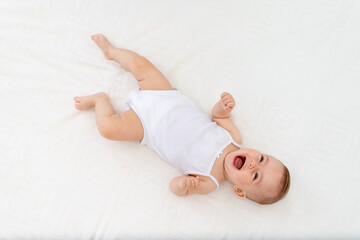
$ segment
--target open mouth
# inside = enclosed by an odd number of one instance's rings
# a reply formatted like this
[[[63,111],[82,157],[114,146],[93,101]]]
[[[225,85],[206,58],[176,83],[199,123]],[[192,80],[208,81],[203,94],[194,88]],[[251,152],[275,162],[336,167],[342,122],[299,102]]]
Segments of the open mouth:
[[[236,156],[234,160],[234,163],[233,163],[235,167],[239,170],[243,167],[246,160],[246,157],[244,156]]]

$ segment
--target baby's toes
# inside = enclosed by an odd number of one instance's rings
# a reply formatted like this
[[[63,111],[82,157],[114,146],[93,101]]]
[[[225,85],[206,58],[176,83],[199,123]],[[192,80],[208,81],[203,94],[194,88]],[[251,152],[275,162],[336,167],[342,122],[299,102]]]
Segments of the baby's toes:
[[[91,38],[93,41],[98,42],[100,39],[99,34],[95,34],[97,35],[92,35]]]
[[[81,110],[81,106],[80,103],[75,103],[75,108],[79,110]]]
[[[234,108],[235,104],[233,102],[229,102],[231,103],[227,104],[228,107],[233,108]]]

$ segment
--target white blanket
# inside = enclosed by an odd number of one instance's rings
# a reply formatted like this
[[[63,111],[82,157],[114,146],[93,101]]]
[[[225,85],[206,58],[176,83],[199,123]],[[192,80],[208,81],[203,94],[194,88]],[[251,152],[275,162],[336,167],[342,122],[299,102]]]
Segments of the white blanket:
[[[355,238],[360,238],[360,194],[359,190],[360,146],[360,1],[281,1],[243,1],[123,0],[73,0],[57,1],[35,0],[1,0],[0,8],[0,239],[204,239]],[[97,130],[93,110],[81,112],[74,109],[73,96],[105,91],[118,112],[124,111],[127,94],[138,86],[135,79],[116,63],[105,59],[101,51],[89,37],[95,33],[104,33],[114,45],[134,50],[150,59],[167,77],[175,87],[195,101],[202,110],[209,113],[223,91],[232,92],[238,104],[233,113],[233,119],[241,131],[244,146],[258,149],[282,160],[290,170],[292,179],[290,191],[285,199],[275,204],[264,206],[236,197],[229,183],[222,183],[220,189],[208,195],[194,195],[183,198],[176,197],[169,189],[169,181],[180,173],[161,159],[152,151],[133,142],[112,142],[101,137]]]

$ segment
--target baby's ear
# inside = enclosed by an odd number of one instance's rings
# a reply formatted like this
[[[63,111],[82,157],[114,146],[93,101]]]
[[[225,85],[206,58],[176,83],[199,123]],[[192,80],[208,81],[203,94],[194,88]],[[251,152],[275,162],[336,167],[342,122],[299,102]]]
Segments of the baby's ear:
[[[246,196],[245,192],[239,188],[234,185],[233,188],[233,189],[235,193],[236,194],[240,197],[243,198],[247,197]]]

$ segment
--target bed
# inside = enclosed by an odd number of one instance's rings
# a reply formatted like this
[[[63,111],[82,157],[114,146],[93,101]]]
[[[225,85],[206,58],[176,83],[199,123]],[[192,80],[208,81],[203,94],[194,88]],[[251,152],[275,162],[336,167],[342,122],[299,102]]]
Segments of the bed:
[[[0,4],[0,147],[0,239],[309,239],[359,239],[360,205],[360,154],[359,150],[360,138],[360,1],[285,1],[280,0],[264,1],[208,1],[124,0],[88,1],[2,0]],[[183,198],[173,195],[169,189],[169,181],[180,173],[164,161],[153,151],[135,142],[116,142],[103,139],[97,130],[93,110],[77,111],[74,107],[73,97],[102,91],[108,94],[117,112],[125,111],[128,93],[138,87],[134,77],[114,62],[105,59],[101,51],[89,38],[93,33],[103,33],[116,46],[131,49],[150,59],[167,77],[178,90],[195,101],[199,108],[210,115],[213,106],[223,91],[231,92],[238,103],[232,117],[242,133],[244,146],[259,149],[282,160],[290,170],[291,186],[287,196],[276,204],[260,205],[235,195],[229,182],[223,182],[218,190],[206,195],[193,195]]]

